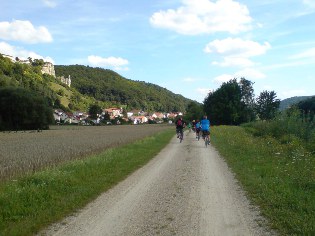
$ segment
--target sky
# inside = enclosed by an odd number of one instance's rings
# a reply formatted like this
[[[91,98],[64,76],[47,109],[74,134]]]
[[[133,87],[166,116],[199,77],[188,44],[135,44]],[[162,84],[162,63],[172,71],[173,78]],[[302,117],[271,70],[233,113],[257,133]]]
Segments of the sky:
[[[72,65],[76,64],[113,70],[128,79],[147,82],[159,85],[175,93],[202,103],[209,92],[217,90],[223,83],[235,78],[244,78],[252,82],[256,98],[262,91],[274,91],[280,100],[296,96],[315,96],[315,0],[139,0],[30,0],[26,1],[16,0],[0,0],[0,53],[26,59],[30,57],[52,62],[55,65]]]

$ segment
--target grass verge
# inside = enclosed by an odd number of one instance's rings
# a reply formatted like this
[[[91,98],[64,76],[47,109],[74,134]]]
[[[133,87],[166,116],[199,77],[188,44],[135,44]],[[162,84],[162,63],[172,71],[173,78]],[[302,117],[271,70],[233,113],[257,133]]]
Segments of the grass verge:
[[[134,171],[144,165],[151,159],[158,154],[161,149],[167,144],[174,135],[174,130],[170,129],[155,135],[121,147],[109,149],[102,153],[83,160],[75,161],[68,163],[57,168],[50,169],[43,171],[12,181],[5,182],[0,184],[0,235],[32,235],[50,224],[63,218],[67,215],[82,207],[102,193],[124,179]]]
[[[217,127],[213,127],[211,133],[212,143],[226,160],[228,164],[233,171],[253,202],[260,206],[261,212],[271,222],[271,227],[277,230],[280,235],[315,235],[315,155],[306,151],[303,147],[294,145],[294,143],[288,143],[284,144],[275,139],[268,137],[255,137],[246,132],[243,127],[221,126]]]

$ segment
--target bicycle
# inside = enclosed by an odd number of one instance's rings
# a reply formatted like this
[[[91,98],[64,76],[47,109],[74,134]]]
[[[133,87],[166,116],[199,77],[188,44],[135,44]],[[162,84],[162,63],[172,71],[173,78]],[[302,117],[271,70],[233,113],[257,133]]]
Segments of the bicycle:
[[[210,138],[208,133],[205,137],[205,146],[207,147],[210,143]]]
[[[209,144],[210,146],[210,132],[208,131],[201,131],[203,132],[202,136],[203,134],[203,138],[205,142],[205,143],[206,148]]]
[[[183,140],[183,130],[180,130],[179,132],[179,136],[180,144]]]
[[[199,142],[200,139],[200,130],[196,130],[196,137]]]

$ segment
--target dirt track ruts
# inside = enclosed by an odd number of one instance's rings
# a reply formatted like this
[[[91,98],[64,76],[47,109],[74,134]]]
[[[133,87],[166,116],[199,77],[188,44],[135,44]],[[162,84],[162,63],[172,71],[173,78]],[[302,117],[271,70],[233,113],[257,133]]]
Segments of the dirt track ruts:
[[[180,144],[176,137],[151,161],[145,166],[137,171],[115,187],[102,195],[79,212],[67,218],[62,222],[53,225],[39,235],[87,235],[91,236],[108,235],[112,236],[117,235],[178,235],[182,236],[203,235],[216,235],[220,236],[233,235],[274,235],[263,226],[265,222],[259,214],[258,208],[251,205],[224,161],[212,146],[205,148],[203,142],[196,140],[193,133],[186,133],[184,141]]]

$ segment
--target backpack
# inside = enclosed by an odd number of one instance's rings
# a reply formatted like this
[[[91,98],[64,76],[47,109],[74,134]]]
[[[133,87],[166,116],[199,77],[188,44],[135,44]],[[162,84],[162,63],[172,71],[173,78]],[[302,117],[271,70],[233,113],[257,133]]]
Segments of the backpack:
[[[177,122],[177,126],[182,126],[182,120],[179,119]]]

